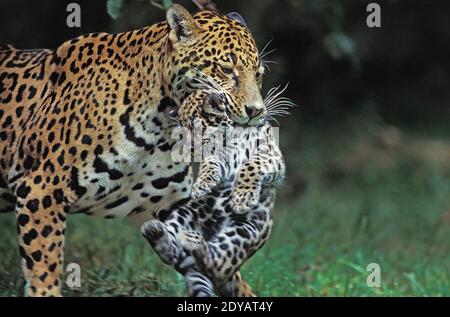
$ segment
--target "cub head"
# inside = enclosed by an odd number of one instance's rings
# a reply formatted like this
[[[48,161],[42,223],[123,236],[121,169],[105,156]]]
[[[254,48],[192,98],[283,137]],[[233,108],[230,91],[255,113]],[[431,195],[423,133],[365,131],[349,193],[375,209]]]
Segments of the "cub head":
[[[173,117],[180,125],[191,130],[196,130],[201,133],[204,133],[208,128],[210,132],[217,131],[225,131],[236,125],[229,117],[226,110],[226,104],[216,95],[200,90],[198,90],[189,94],[183,101],[180,107],[168,115]]]
[[[202,103],[203,107],[201,112],[204,121],[208,121],[207,115],[215,116],[213,121],[222,120],[230,120],[238,125],[253,126],[262,124],[265,120],[267,112],[260,92],[264,70],[254,39],[242,18],[236,13],[225,15],[211,11],[201,11],[193,16],[181,6],[174,4],[167,10],[167,22],[169,31],[164,68],[166,87],[173,98],[181,105],[186,98],[193,92],[202,91],[206,96]],[[186,113],[191,112],[196,115],[198,109],[186,109]],[[188,105],[197,105],[201,103],[185,103]]]

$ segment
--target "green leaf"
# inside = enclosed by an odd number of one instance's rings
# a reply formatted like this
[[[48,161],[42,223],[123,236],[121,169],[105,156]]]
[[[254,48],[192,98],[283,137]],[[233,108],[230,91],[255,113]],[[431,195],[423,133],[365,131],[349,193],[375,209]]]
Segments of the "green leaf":
[[[120,16],[121,11],[123,4],[123,0],[107,0],[107,12],[111,18],[116,19]]]
[[[166,10],[173,4],[173,1],[171,0],[163,0],[163,5]]]

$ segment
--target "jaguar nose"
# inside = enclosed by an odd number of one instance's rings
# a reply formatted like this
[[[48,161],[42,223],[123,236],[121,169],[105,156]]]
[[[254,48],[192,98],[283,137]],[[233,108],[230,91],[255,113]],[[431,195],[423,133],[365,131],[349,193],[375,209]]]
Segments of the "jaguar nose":
[[[264,112],[264,108],[261,108],[253,106],[246,105],[245,108],[246,113],[248,116],[250,120],[254,118],[258,117]]]

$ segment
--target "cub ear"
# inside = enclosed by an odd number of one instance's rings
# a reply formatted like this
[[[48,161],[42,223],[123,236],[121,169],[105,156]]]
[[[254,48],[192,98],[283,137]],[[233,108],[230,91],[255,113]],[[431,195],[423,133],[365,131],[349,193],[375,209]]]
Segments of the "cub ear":
[[[167,22],[170,28],[170,32],[169,37],[174,45],[181,42],[191,39],[198,28],[196,23],[194,19],[188,11],[182,6],[178,4],[173,4],[168,8],[166,15]]]
[[[231,12],[227,14],[227,18],[228,17],[234,20],[235,20],[248,29],[248,27],[244,19],[239,13],[235,12]]]

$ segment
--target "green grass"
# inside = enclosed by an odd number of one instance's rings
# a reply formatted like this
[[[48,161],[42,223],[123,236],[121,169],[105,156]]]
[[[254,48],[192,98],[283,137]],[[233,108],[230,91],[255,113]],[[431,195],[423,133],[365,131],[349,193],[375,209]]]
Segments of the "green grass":
[[[344,153],[366,129],[338,127],[334,129],[304,128],[298,139],[282,143],[289,169],[287,183],[281,191],[276,209],[274,230],[270,240],[243,268],[243,274],[259,295],[266,296],[450,296],[450,221],[444,221],[443,215],[450,212],[450,177],[432,166],[416,164],[403,157],[398,158],[394,166],[387,171],[368,167],[339,181],[326,181],[323,176],[325,167],[340,153]],[[71,216],[69,220],[66,248],[66,263],[78,262],[82,269],[82,286],[80,290],[65,289],[66,296],[184,296],[183,278],[161,263],[133,225],[126,220],[105,220],[82,216]],[[19,264],[13,214],[0,215],[0,296],[22,295],[23,285]],[[373,262],[381,265],[382,288],[368,288],[366,266]],[[299,170],[307,176],[308,188],[301,198],[292,187],[293,178]]]

